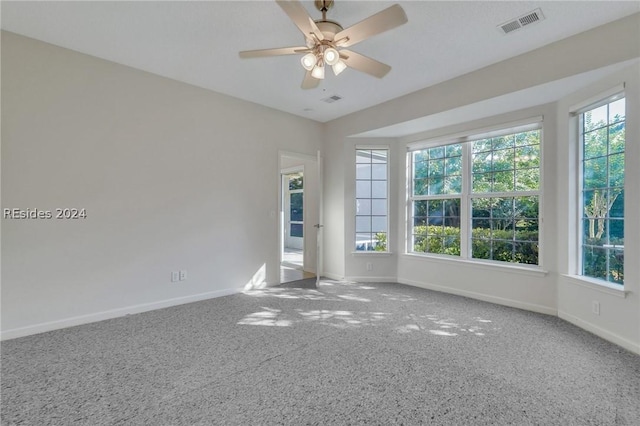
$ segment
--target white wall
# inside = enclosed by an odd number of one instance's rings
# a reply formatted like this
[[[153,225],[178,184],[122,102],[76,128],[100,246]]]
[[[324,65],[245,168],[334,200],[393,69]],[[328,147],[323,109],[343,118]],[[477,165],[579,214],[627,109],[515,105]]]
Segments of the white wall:
[[[565,101],[555,98],[553,102],[520,110],[516,105],[510,113],[483,111],[481,116],[453,126],[435,126],[429,131],[396,139],[397,164],[394,187],[397,191],[394,235],[393,255],[388,258],[350,256],[352,237],[353,205],[353,143],[351,136],[423,117],[455,111],[459,108],[499,98],[504,95],[595,70],[604,75],[615,71],[602,71],[610,65],[640,58],[640,13],[549,45],[525,54],[327,123],[326,162],[325,175],[334,177],[324,182],[335,184],[325,194],[325,212],[332,216],[325,252],[333,256],[331,266],[336,275],[386,280],[395,269],[398,282],[464,295],[562,317],[636,352],[640,352],[640,305],[638,297],[640,238],[625,241],[627,263],[626,278],[626,298],[573,284],[562,276],[570,270],[567,256],[568,234],[567,201],[570,185],[568,169],[567,107],[575,99],[581,99],[600,87],[607,87],[622,77],[613,75]],[[543,212],[541,269],[529,270],[406,254],[404,238],[406,233],[406,142],[443,136],[543,115]],[[627,150],[627,182],[640,182],[640,158],[637,127],[628,131],[628,143],[635,144]],[[628,84],[628,117],[638,117],[640,97],[636,66],[623,73]],[[640,212],[640,201],[637,193],[627,199],[627,211],[633,224],[627,224],[627,236],[640,235],[637,215],[628,212]],[[592,300],[599,300],[604,311],[596,318],[590,313]],[[375,262],[379,275],[366,273],[365,266],[368,261]]]
[[[53,209],[60,207],[86,208],[86,220],[2,220],[2,338],[7,338],[236,291],[252,281],[278,282],[277,225],[280,150],[315,155],[323,139],[321,124],[10,33],[2,32],[2,208]],[[170,270],[188,270],[188,279],[180,283],[170,283]]]

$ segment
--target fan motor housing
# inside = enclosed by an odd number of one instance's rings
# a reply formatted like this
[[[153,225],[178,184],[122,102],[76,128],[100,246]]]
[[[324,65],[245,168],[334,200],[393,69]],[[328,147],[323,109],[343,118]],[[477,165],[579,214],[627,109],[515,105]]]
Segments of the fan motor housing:
[[[327,20],[317,20],[316,24],[323,34],[326,39],[333,41],[335,34],[343,30],[342,26],[336,22]]]

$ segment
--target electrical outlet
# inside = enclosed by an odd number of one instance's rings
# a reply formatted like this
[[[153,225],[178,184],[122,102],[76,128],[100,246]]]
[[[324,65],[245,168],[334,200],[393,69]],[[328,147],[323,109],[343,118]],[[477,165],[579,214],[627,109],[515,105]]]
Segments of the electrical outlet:
[[[600,305],[598,301],[593,301],[592,304],[592,312],[596,315],[600,315]]]
[[[185,270],[180,270],[179,273],[179,280],[182,281],[186,280],[187,278],[187,271]]]
[[[371,262],[367,262],[366,265],[366,270],[368,271],[372,271],[373,269],[373,264]]]
[[[177,271],[172,271],[171,274],[171,282],[175,282],[179,281],[179,272]]]

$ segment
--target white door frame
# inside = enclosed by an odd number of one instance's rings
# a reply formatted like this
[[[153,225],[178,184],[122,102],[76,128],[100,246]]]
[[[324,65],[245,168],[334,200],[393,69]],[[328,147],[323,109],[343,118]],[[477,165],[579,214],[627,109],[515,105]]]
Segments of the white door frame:
[[[315,163],[319,171],[318,156],[280,150],[278,153],[278,204],[280,210],[278,224],[278,265],[282,265],[282,254],[284,245],[283,236],[284,220],[283,175],[292,170],[299,170],[302,165],[289,168],[283,168],[283,157],[304,161],[309,161]],[[318,219],[316,219],[309,209],[310,204],[309,197],[318,197],[318,208],[320,208],[320,198],[321,182],[317,182],[318,194],[312,194],[308,189],[309,187],[305,182],[303,194],[304,216],[305,229],[303,234],[304,242],[304,258],[303,263],[305,271],[320,273],[318,259],[316,255],[316,267],[314,268],[307,263],[308,259],[306,253],[312,246],[316,246],[316,252],[318,242],[316,233],[311,231],[309,227],[314,230],[313,225],[321,216],[321,211],[318,212]],[[306,179],[310,178],[309,171],[303,168],[303,172]]]

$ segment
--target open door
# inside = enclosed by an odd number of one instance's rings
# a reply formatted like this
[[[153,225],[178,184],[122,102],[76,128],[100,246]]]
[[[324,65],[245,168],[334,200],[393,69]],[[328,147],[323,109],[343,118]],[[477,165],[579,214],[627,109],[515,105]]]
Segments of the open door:
[[[320,151],[317,151],[318,187],[318,222],[315,226],[316,228],[316,288],[319,286],[322,269],[322,262],[323,244],[322,245],[323,230],[323,165]]]
[[[319,224],[320,201],[318,157],[309,155],[281,151],[279,161],[280,180],[279,199],[280,210],[279,221],[279,242],[280,283],[315,277],[319,273],[318,240],[318,231],[315,225]]]

